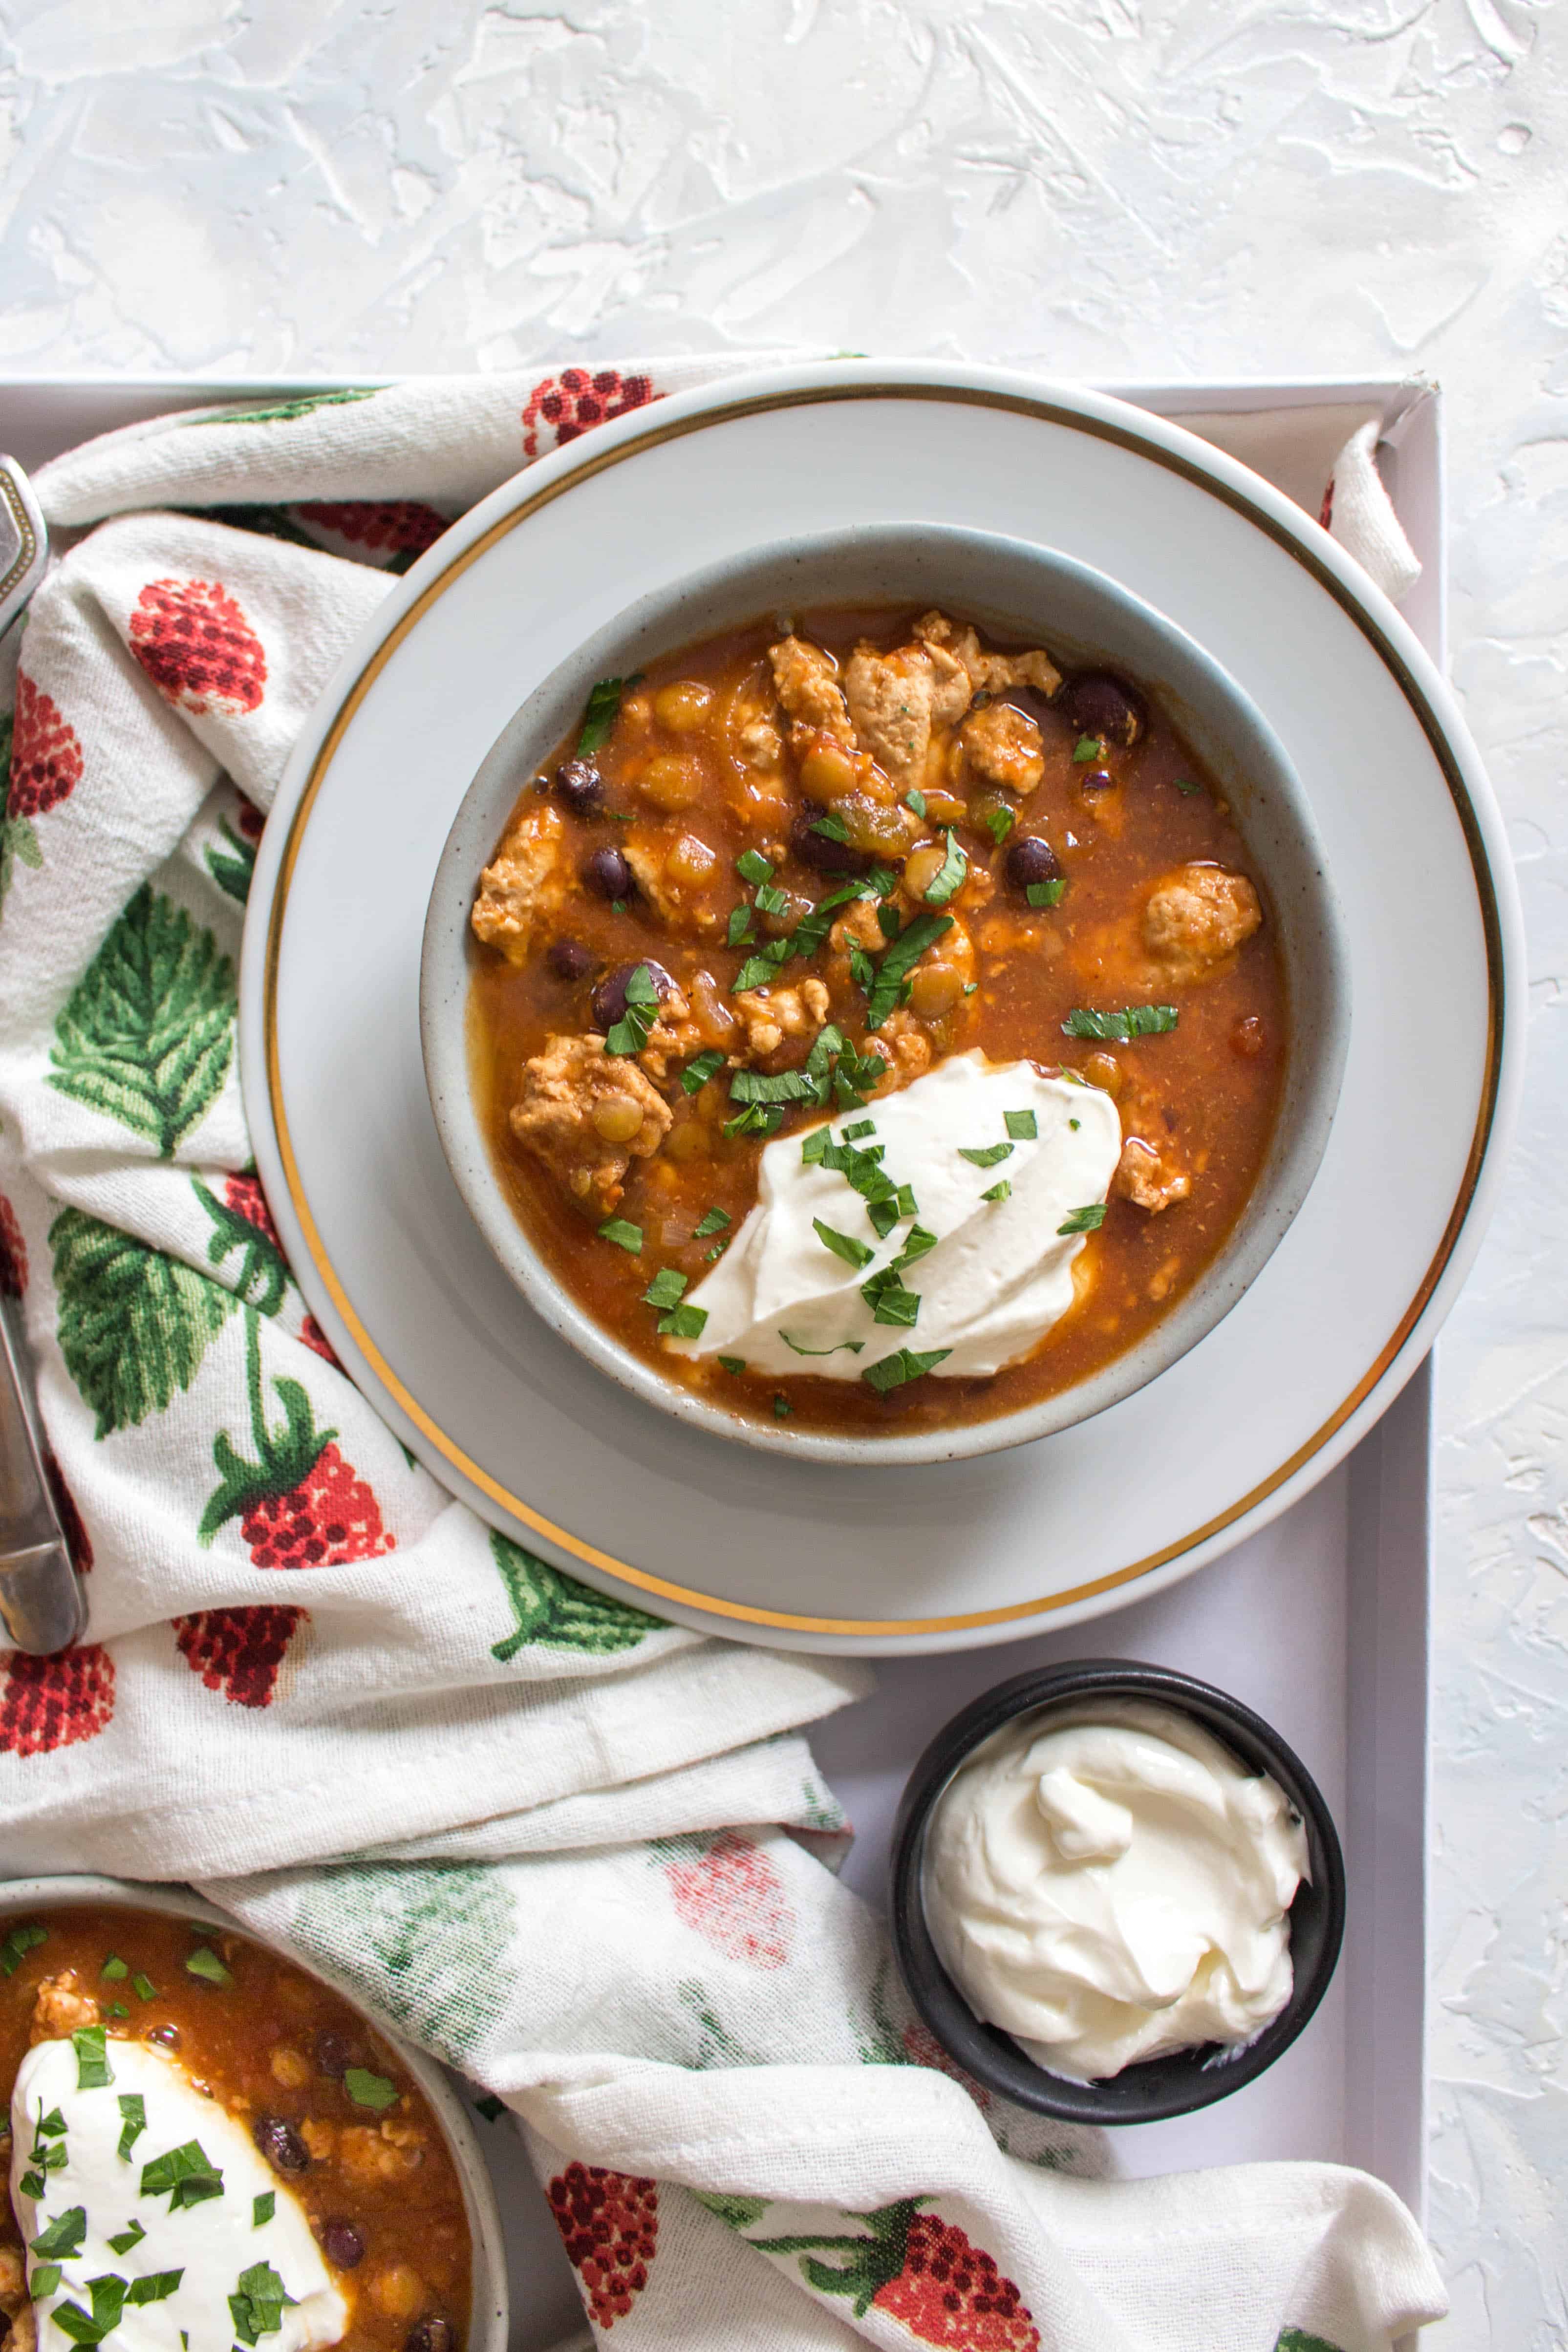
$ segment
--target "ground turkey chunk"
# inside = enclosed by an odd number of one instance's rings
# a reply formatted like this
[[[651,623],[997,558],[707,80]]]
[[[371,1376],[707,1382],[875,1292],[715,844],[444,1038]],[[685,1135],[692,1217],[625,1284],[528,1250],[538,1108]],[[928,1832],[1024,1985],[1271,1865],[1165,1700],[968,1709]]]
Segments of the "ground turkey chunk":
[[[761,1058],[777,1051],[785,1040],[813,1036],[826,1024],[829,1004],[828,990],[819,979],[807,978],[797,988],[763,988],[737,992],[732,1003],[745,1024],[749,1055]],[[732,1055],[731,1060],[745,1058]]]
[[[667,929],[676,934],[710,935],[725,929],[727,911],[703,902],[700,892],[716,887],[721,876],[720,859],[699,836],[684,833],[672,842],[665,837],[634,836],[626,841],[623,851],[642,896]]]
[[[1152,1213],[1157,1213],[1191,1194],[1191,1177],[1170,1158],[1139,1138],[1130,1136],[1125,1142],[1111,1183],[1110,1192]]]
[[[602,1217],[612,1213],[623,1195],[623,1178],[632,1158],[647,1158],[657,1150],[672,1123],[672,1113],[635,1062],[623,1055],[609,1056],[604,1037],[593,1034],[550,1036],[543,1053],[523,1064],[520,1097],[510,1111],[510,1129],[588,1213]]]
[[[933,1053],[931,1040],[909,1012],[900,1008],[888,1016],[879,1031],[867,1039],[867,1052],[884,1060],[895,1083],[892,1091],[910,1083],[931,1066]]]
[[[1005,704],[994,703],[966,718],[962,730],[963,745],[969,766],[986,781],[1021,795],[1031,793],[1039,786],[1045,771],[1040,730],[1033,719]]]
[[[1261,927],[1262,911],[1256,888],[1247,877],[1212,865],[1190,864],[1163,877],[1147,900],[1142,923],[1143,944],[1172,982],[1189,982],[1206,977]]]
[[[37,1986],[29,2035],[29,2047],[49,2040],[64,2040],[78,2030],[100,2022],[97,2000],[84,1991],[76,1972],[68,1969],[55,1977],[45,1977]]]
[[[11,2317],[28,2302],[22,2252],[17,2246],[0,2244],[0,2312]]]
[[[976,633],[970,624],[960,627],[943,614],[933,610],[914,624],[915,635],[933,653],[941,647],[963,664],[973,693],[984,689],[994,692],[1016,686],[1032,686],[1048,699],[1057,693],[1062,676],[1048,654],[1041,647],[1011,654],[986,654],[981,649]]]
[[[942,646],[914,644],[884,656],[864,642],[857,647],[846,668],[846,692],[858,742],[896,784],[917,782],[923,773],[933,727],[952,725],[961,718],[972,696],[968,677],[961,662]]]
[[[776,692],[786,715],[805,733],[821,730],[851,746],[853,739],[848,713],[832,657],[821,648],[790,635],[768,649]]]
[[[557,912],[564,905],[571,878],[564,853],[564,823],[559,811],[546,802],[531,808],[508,835],[494,863],[481,873],[479,896],[470,918],[476,936],[518,963],[526,958],[537,921]]]

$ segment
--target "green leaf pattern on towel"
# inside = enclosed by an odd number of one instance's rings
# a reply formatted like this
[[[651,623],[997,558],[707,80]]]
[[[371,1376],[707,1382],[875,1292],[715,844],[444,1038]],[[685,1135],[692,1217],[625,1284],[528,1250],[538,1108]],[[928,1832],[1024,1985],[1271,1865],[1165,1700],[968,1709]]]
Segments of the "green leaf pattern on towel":
[[[374,399],[379,387],[338,389],[301,395],[275,404],[249,409],[227,409],[184,418],[184,425],[193,427],[292,421],[310,415],[321,408]]]
[[[1276,2352],[1341,2352],[1341,2348],[1318,2336],[1288,2326],[1278,2338]]]
[[[208,1346],[237,1305],[229,1293],[174,1258],[167,1257],[78,1210],[67,1208],[50,1227],[60,1347],[68,1369],[81,1396],[97,1415],[97,1438],[140,1423],[151,1412],[166,1408],[176,1392],[190,1388]]]
[[[232,1060],[237,990],[233,963],[218,950],[216,940],[182,908],[144,884],[127,905],[59,1015],[51,1054],[53,1088],[109,1116],[154,1144],[166,1160],[199,1123],[223,1087]]]
[[[345,1981],[377,2011],[459,2065],[503,2011],[512,1990],[505,1960],[513,1928],[513,1897],[501,1873],[478,1864],[349,1864],[314,1874],[305,1887],[290,1932],[302,1952],[332,1977]]]
[[[492,1646],[492,1656],[505,1664],[527,1644],[597,1655],[615,1654],[636,1647],[651,1632],[662,1630],[660,1621],[628,1604],[602,1594],[557,1570],[513,1541],[492,1529],[489,1539],[492,1556],[513,1610],[514,1632]]]

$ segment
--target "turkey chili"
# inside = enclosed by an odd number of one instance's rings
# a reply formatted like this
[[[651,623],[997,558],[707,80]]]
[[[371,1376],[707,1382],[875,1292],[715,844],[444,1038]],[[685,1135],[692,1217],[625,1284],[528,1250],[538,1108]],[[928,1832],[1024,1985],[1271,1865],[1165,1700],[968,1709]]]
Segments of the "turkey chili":
[[[1001,647],[947,614],[831,610],[739,628],[594,689],[581,725],[523,790],[477,893],[469,1062],[495,1163],[532,1245],[583,1307],[635,1354],[728,1411],[869,1435],[954,1424],[1024,1409],[1093,1374],[1147,1333],[1199,1277],[1235,1225],[1267,1155],[1287,1050],[1283,971],[1256,873],[1224,796],[1152,695],[1102,671],[1063,675],[1043,647]]]
[[[0,1926],[0,2075],[7,2090],[10,2204],[0,2212],[0,2337],[5,2352],[57,2352],[113,2334],[127,2352],[228,2352],[231,2345],[297,2352],[344,2342],[361,2352],[462,2352],[470,2302],[470,2241],[461,2188],[440,2126],[394,2051],[326,1987],[245,1937],[173,1917],[85,1904]]]

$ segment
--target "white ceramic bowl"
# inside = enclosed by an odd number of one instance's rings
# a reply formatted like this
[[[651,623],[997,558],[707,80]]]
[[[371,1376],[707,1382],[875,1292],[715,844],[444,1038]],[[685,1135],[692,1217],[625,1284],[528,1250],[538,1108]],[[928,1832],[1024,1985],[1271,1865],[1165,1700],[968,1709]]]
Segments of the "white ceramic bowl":
[[[778,1454],[858,1465],[941,1461],[1001,1450],[1081,1422],[1142,1388],[1205,1338],[1258,1276],[1307,1195],[1329,1139],[1349,1043],[1348,961],[1336,898],[1306,795],[1281,744],[1246,692],[1179,627],[1102,573],[1044,547],[978,531],[920,522],[858,529],[773,545],[672,580],[603,626],[530,696],[493,745],[459,806],[437,868],[424,933],[420,995],[423,1058],[437,1129],[458,1190],[499,1263],[541,1318],[608,1375],[659,1410],[717,1434]],[[470,1086],[468,1009],[477,947],[468,923],[480,870],[491,858],[520,793],[576,722],[596,678],[633,673],[660,656],[750,618],[836,604],[943,607],[1005,638],[1044,644],[1068,667],[1102,666],[1131,678],[1163,707],[1225,791],[1264,885],[1286,968],[1291,1044],[1271,1149],[1245,1212],[1206,1273],[1148,1336],[1100,1371],[1038,1404],[962,1427],[884,1437],[847,1436],[746,1420],[664,1379],[587,1316],[540,1255],[518,1218],[493,1161]]]
[[[468,2116],[437,2063],[404,2042],[337,1985],[329,1988],[364,2018],[368,2026],[392,2045],[430,2106],[448,2147],[461,2187],[471,2244],[471,2294],[467,2352],[506,2352],[509,2330],[508,2270],[500,2214],[489,2176]],[[196,1920],[217,1932],[240,1935],[276,1952],[305,1974],[327,1982],[289,1947],[236,1921],[182,1887],[121,1881],[90,1874],[0,1881],[0,1933],[7,1922],[48,1911],[93,1906]]]

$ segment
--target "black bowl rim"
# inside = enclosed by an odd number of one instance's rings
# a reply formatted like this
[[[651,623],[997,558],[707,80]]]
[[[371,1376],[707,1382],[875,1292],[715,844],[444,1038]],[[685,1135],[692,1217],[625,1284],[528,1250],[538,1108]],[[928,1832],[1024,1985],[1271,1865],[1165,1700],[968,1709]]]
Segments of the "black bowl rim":
[[[1066,2122],[1116,2126],[1160,2121],[1196,2112],[1256,2078],[1299,2036],[1316,2011],[1332,1977],[1344,1936],[1345,1883],[1342,1853],[1331,1813],[1313,1778],[1279,1734],[1242,1700],[1179,1670],[1138,1661],[1099,1658],[1031,1670],[995,1685],[956,1714],[928,1744],[908,1779],[897,1818],[890,1858],[890,1908],[894,1950],[908,1990],[926,2025],[951,2057],[982,2084],[1028,2109]],[[1193,1717],[1251,1767],[1273,1777],[1306,1825],[1310,1871],[1290,1908],[1310,1920],[1321,1941],[1305,1974],[1298,1968],[1288,2004],[1258,2037],[1233,2055],[1211,2044],[1130,2066],[1099,2083],[1077,2084],[1038,2067],[1008,2035],[979,2020],[939,1958],[925,1914],[922,1885],[927,1831],[936,1802],[961,1764],[984,1740],[1019,1716],[1096,1696],[1163,1704]],[[1158,2068],[1166,2086],[1139,2095],[1138,2076]]]

